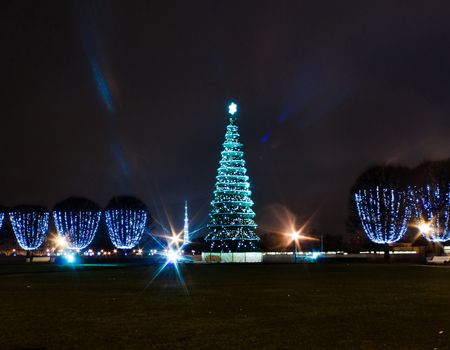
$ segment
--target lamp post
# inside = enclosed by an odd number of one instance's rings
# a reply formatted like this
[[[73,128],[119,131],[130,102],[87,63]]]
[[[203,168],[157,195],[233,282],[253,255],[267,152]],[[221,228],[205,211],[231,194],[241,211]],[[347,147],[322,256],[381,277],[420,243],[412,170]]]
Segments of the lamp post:
[[[299,233],[294,231],[294,232],[291,233],[291,237],[293,241],[293,249],[294,259],[294,263],[296,263],[297,253],[297,240],[298,240],[300,236]]]

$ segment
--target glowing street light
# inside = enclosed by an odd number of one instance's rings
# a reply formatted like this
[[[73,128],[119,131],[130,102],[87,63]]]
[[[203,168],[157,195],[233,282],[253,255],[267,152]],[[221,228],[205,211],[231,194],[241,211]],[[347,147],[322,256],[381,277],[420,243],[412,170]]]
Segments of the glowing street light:
[[[428,235],[429,234],[431,229],[431,225],[430,224],[426,222],[422,222],[418,227],[420,232],[424,234],[424,235]]]
[[[68,243],[66,237],[62,236],[57,235],[59,236],[56,239],[56,245],[61,248],[64,249],[67,247]]]
[[[297,241],[300,237],[299,233],[294,231],[294,232],[291,233],[291,236],[292,240]]]
[[[294,259],[294,263],[296,263],[297,251],[297,241],[299,240],[300,236],[300,235],[297,231],[293,231],[290,235],[293,242],[293,247]]]
[[[173,236],[169,237],[170,241],[170,245],[174,245],[178,247],[180,243],[184,242],[183,238],[181,238],[181,235],[184,233],[182,232],[178,234],[174,233],[172,233],[172,235]]]

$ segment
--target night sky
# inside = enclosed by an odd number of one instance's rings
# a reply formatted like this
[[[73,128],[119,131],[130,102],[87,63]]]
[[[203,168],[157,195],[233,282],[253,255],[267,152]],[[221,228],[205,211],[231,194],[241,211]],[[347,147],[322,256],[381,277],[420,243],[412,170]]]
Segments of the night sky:
[[[205,226],[227,120],[226,103],[233,98],[240,106],[240,131],[245,148],[258,222],[264,226],[272,220],[272,208],[281,203],[303,220],[313,215],[311,226],[330,234],[344,233],[349,188],[359,174],[370,165],[400,163],[413,166],[424,160],[450,157],[450,5],[448,1],[211,1],[2,1],[0,5],[1,136],[0,204],[8,206],[26,203],[52,206],[58,201],[73,195],[88,197],[104,206],[113,195],[133,194],[145,201],[157,220],[166,222],[165,207],[181,229],[184,199],[189,199],[194,227]]]

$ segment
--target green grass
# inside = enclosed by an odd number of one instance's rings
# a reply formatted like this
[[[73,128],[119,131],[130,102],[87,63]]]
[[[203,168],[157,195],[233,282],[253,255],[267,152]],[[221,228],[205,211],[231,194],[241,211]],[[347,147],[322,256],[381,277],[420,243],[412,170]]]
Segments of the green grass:
[[[227,349],[285,349],[450,349],[450,268],[404,265],[189,265],[182,268],[187,290],[182,288],[171,271],[167,271],[149,285],[156,268],[148,267],[109,268],[98,269],[86,268],[80,271],[35,264],[16,266],[0,265],[0,349]]]

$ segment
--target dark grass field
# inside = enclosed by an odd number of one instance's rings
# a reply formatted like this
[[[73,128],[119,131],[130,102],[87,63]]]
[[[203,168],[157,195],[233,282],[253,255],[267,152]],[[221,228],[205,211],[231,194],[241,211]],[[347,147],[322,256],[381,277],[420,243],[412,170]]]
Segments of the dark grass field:
[[[140,266],[74,270],[45,265],[32,264],[28,265],[0,265],[0,349],[248,349],[450,349],[450,268],[406,265],[211,265],[187,265],[181,270],[185,280],[185,289],[179,284],[173,271],[169,269],[149,284],[156,268]]]

